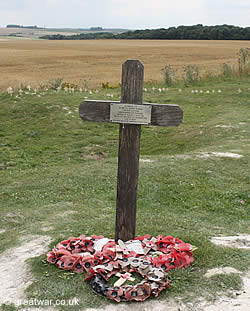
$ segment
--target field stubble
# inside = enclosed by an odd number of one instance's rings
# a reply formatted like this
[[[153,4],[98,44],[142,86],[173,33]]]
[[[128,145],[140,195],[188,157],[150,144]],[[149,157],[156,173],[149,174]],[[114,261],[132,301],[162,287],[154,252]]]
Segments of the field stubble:
[[[92,88],[101,86],[102,82],[108,82],[112,84],[119,84],[121,77],[121,64],[128,59],[139,59],[145,64],[145,81],[158,81],[163,80],[162,70],[166,64],[174,65],[177,70],[177,75],[181,76],[186,65],[196,64],[200,66],[201,74],[208,73],[218,73],[221,69],[223,63],[236,64],[237,60],[237,54],[240,48],[245,48],[249,46],[249,41],[204,41],[166,40],[162,41],[158,40],[101,40],[67,41],[27,40],[0,40],[0,64],[1,72],[0,91],[4,91],[10,86],[14,88],[18,88],[29,84],[33,87],[38,87],[42,85],[46,85],[50,80],[62,78],[64,82],[68,82],[76,84],[81,87],[87,83],[88,87]]]

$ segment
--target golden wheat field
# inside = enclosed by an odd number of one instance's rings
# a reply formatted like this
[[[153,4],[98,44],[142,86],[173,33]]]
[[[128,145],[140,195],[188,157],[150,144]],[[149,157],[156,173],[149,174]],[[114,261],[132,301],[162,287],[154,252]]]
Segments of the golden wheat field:
[[[249,41],[193,41],[171,40],[108,40],[60,41],[38,40],[16,40],[0,39],[0,71],[1,75],[0,84],[0,90],[4,91],[10,86],[14,88],[29,85],[36,87],[47,84],[51,80],[61,78],[65,82],[73,83],[81,87],[87,84],[91,88],[101,87],[102,82],[108,82],[111,84],[119,84],[121,77],[121,64],[128,59],[139,59],[144,63],[145,69],[145,81],[163,81],[162,68],[169,64],[175,67],[180,75],[183,71],[185,65],[200,64],[201,73],[220,72],[222,63],[237,64],[237,54],[241,48],[250,47]]]

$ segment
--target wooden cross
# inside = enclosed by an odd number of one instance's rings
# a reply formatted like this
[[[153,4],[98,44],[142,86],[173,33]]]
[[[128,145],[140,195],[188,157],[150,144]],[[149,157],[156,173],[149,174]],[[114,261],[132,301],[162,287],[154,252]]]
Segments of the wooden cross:
[[[127,272],[125,274],[117,273],[116,272],[115,276],[119,277],[119,281],[118,279],[114,284],[114,287],[119,287],[123,285],[127,280],[134,282],[135,280],[135,278],[133,278],[131,273]]]
[[[122,75],[121,98],[120,102],[116,101],[86,100],[80,104],[79,112],[82,119],[86,121],[105,122],[120,123],[119,138],[118,167],[117,192],[116,211],[116,218],[115,241],[121,240],[125,241],[134,239],[136,226],[136,211],[137,191],[139,167],[140,141],[141,125],[145,124],[161,126],[177,126],[182,122],[183,116],[183,110],[177,105],[143,103],[143,87],[144,65],[138,60],[127,60],[122,66]]]

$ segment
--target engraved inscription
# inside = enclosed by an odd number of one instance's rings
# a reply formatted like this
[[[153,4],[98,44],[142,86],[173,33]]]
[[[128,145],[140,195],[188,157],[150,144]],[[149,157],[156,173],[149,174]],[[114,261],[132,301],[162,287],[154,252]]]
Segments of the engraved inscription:
[[[110,106],[110,121],[114,123],[138,124],[142,124],[147,125],[151,123],[151,111],[152,107],[149,105],[145,105],[123,104],[119,104],[111,103]]]

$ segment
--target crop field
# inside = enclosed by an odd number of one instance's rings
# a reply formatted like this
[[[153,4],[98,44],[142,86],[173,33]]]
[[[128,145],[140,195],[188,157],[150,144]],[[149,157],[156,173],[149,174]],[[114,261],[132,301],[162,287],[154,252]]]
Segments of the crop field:
[[[63,79],[63,81],[76,84],[80,87],[99,88],[104,81],[116,85],[120,82],[121,72],[121,64],[128,59],[139,59],[145,64],[145,80],[146,82],[163,80],[162,70],[165,66],[170,64],[175,67],[179,76],[183,73],[185,66],[196,64],[200,66],[201,74],[218,73],[221,69],[223,63],[232,64],[237,65],[237,54],[241,48],[245,48],[250,46],[249,41],[189,41],[169,40],[165,41],[155,40],[103,40],[71,41],[21,40],[10,39],[2,37],[0,40],[0,66],[1,70],[0,91],[5,91],[10,86],[15,89],[29,85],[33,87],[45,86],[49,81],[57,79]]]

